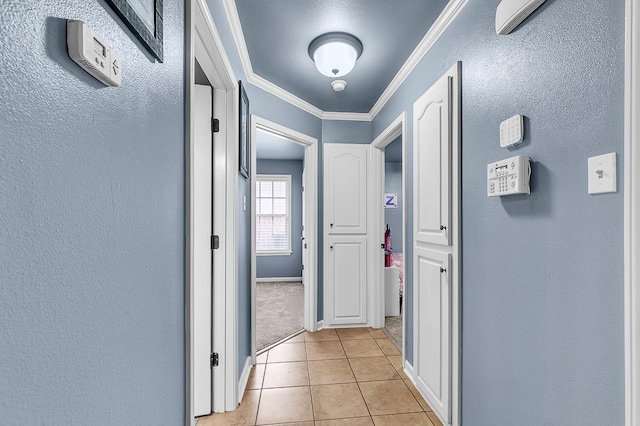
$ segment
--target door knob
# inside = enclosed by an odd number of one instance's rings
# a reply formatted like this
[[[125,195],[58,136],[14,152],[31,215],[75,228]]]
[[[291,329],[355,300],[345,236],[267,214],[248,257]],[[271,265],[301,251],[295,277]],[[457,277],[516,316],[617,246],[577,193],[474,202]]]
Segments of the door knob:
[[[447,271],[445,268],[440,267],[440,272],[443,273]]]
[[[448,228],[446,226],[442,225],[440,225],[440,230],[445,230]]]
[[[333,228],[334,226],[334,224],[332,223],[330,223],[330,228]]]
[[[300,237],[300,240],[303,241],[305,240],[305,237]]]

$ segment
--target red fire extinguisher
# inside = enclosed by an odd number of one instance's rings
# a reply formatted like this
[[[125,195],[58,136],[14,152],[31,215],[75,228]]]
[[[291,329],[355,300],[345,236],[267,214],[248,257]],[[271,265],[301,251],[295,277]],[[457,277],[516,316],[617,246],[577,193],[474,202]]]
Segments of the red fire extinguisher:
[[[392,264],[392,256],[391,235],[392,235],[391,230],[388,224],[386,226],[386,230],[384,236],[385,263],[385,267],[390,267]]]

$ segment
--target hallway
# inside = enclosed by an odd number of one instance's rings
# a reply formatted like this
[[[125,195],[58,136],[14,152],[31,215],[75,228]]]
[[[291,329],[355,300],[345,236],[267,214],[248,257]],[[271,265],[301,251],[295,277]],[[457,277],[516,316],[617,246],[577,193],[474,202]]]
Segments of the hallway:
[[[260,355],[252,371],[242,403],[235,412],[212,415],[198,420],[198,426],[287,424],[306,425],[413,425],[440,426],[438,419],[402,371],[400,352],[382,331],[369,328],[353,328],[349,329],[327,329],[314,333],[304,332]]]

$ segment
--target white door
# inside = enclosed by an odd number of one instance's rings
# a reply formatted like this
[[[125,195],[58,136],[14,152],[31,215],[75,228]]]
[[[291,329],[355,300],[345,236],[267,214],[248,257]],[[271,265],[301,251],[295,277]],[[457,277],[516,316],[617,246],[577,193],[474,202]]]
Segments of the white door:
[[[446,245],[450,245],[451,201],[451,127],[451,77],[445,76],[432,86],[414,105],[414,141],[420,142],[414,144],[414,165],[417,175],[414,191],[414,214],[417,220],[417,240],[421,242]]]
[[[458,158],[457,141],[455,154],[452,150],[452,138],[458,139],[459,109],[459,64],[442,77],[423,95],[414,104],[414,233],[413,237],[414,253],[414,365],[417,387],[438,416],[446,424],[452,424],[452,398],[455,374],[452,365],[454,357],[458,356],[458,332],[453,328],[458,326],[458,263],[458,190],[453,191],[452,181],[458,186],[458,163],[452,161],[452,157]],[[458,422],[457,411],[454,420]],[[457,399],[454,405],[458,408]]]
[[[450,392],[451,386],[449,372],[450,368],[451,326],[451,288],[449,280],[449,271],[451,271],[451,255],[438,251],[421,248],[415,248],[414,302],[414,320],[418,326],[419,332],[419,339],[413,342],[418,345],[418,356],[414,361],[418,388],[432,408],[448,424],[450,420]]]
[[[325,322],[327,326],[340,325],[366,325],[368,320],[367,309],[367,275],[368,267],[367,224],[368,218],[367,209],[369,145],[343,144],[324,144],[324,202],[325,246],[324,250],[325,262]]]
[[[211,128],[212,108],[212,91],[210,86],[194,85],[194,148],[193,177],[194,181],[193,198],[193,218],[194,292],[194,407],[196,416],[209,415],[212,410],[212,374],[210,364],[212,349],[212,256],[211,248],[212,222],[212,138]]]
[[[367,230],[367,170],[369,145],[341,144],[325,144],[325,226],[325,230],[330,234],[366,234]]]
[[[329,252],[325,258],[326,268],[325,283],[327,283],[325,290],[327,294],[325,299],[327,318],[330,325],[363,324],[367,322],[367,237],[363,235],[339,235],[337,236],[330,236],[327,240]]]

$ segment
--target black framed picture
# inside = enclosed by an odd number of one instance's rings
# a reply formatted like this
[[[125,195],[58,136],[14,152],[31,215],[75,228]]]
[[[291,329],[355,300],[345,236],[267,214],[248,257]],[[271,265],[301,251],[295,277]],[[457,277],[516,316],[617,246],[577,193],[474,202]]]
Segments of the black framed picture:
[[[239,103],[239,133],[240,137],[239,150],[239,172],[245,179],[249,179],[249,159],[250,135],[249,102],[245,89],[241,81],[239,81],[240,102]]]
[[[105,0],[112,8],[139,40],[159,62],[163,62],[163,0]]]

